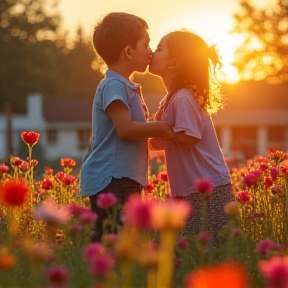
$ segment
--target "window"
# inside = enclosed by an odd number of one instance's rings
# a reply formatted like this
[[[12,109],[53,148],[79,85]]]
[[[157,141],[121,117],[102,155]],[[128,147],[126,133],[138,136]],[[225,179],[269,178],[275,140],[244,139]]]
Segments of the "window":
[[[245,159],[250,159],[257,155],[257,131],[256,127],[232,127],[232,145],[231,150],[235,152],[239,152],[244,155]]]
[[[91,129],[82,129],[78,130],[78,148],[81,149],[86,149],[89,145],[90,141]]]
[[[274,149],[284,151],[286,150],[286,140],[287,142],[286,136],[286,132],[287,128],[284,126],[269,126],[268,129],[268,149]]]
[[[52,144],[58,143],[57,142],[57,137],[58,133],[56,129],[49,129],[46,131],[47,135],[47,143]]]

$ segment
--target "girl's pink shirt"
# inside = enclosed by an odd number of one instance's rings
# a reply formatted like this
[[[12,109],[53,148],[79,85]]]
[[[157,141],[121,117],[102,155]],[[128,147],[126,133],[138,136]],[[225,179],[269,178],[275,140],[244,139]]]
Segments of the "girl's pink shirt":
[[[163,115],[163,119],[171,124],[176,132],[184,131],[186,135],[195,137],[201,140],[196,145],[191,148],[185,148],[172,144],[167,145],[165,150],[168,178],[172,197],[188,195],[196,192],[193,186],[194,181],[199,178],[209,179],[217,186],[224,185],[230,183],[230,175],[229,170],[224,160],[223,154],[219,145],[211,117],[204,112],[197,103],[194,93],[187,89],[181,89],[174,94],[170,100],[168,105],[164,111]]]

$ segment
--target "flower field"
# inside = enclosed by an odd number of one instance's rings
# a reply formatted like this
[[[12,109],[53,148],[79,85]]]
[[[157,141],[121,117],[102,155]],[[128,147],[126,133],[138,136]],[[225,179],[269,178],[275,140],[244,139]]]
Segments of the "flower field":
[[[91,243],[92,227],[98,216],[90,211],[89,199],[79,196],[79,178],[73,175],[74,160],[67,158],[59,159],[63,171],[54,171],[47,166],[40,181],[34,179],[34,169],[38,162],[33,157],[33,148],[40,136],[37,132],[24,132],[20,135],[28,148],[28,161],[12,156],[9,163],[0,163],[0,288],[81,288],[130,288],[205,288],[251,288],[288,288],[288,260],[287,251],[288,229],[288,155],[281,151],[269,150],[265,156],[259,156],[247,162],[246,167],[230,170],[235,198],[235,202],[228,203],[224,210],[229,220],[228,225],[221,231],[217,245],[212,244],[209,232],[204,229],[197,235],[185,234],[185,219],[194,209],[184,201],[172,201],[167,191],[167,176],[165,172],[149,176],[149,184],[142,195],[133,194],[123,208],[118,205],[114,195],[109,193],[98,197],[97,205],[106,211],[109,217],[103,224],[105,232],[100,243]],[[208,179],[199,179],[197,184],[205,202],[212,189]],[[121,214],[123,225],[119,226],[114,220],[117,213]],[[206,221],[204,212],[202,219]]]

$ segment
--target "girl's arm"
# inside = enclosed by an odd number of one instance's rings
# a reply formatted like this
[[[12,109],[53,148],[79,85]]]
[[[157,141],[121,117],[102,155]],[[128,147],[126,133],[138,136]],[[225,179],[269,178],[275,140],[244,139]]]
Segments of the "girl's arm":
[[[157,137],[163,137],[174,143],[175,135],[171,126],[168,122],[161,121],[157,122],[140,122],[132,121],[130,112],[127,106],[123,102],[119,100],[115,100],[108,105],[106,111],[111,119],[119,137],[123,140],[134,140],[142,138]]]
[[[167,142],[160,138],[155,138],[157,137],[149,139],[148,145],[149,149],[149,150],[153,151],[158,150],[165,150],[167,143]]]
[[[177,140],[175,141],[177,145],[178,145],[184,148],[191,148],[195,145],[200,142],[200,139],[199,139],[195,137],[186,135],[185,132],[186,131],[176,132],[176,138]]]

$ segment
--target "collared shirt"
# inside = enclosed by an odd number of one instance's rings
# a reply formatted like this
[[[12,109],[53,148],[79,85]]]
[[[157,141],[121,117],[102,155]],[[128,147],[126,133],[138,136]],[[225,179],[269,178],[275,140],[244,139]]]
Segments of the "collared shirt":
[[[131,141],[127,140],[123,140],[118,137],[116,130],[106,110],[109,104],[116,100],[122,101],[128,108],[131,114],[131,121],[146,122],[145,114],[148,111],[141,94],[138,94],[140,90],[140,86],[128,80],[116,72],[111,70],[106,70],[106,77],[99,84],[97,88],[93,103],[92,116],[91,152],[85,159],[81,169],[80,192],[82,196],[91,196],[99,192],[109,185],[113,177],[118,179],[125,177],[132,179],[136,181],[144,187],[147,183],[148,157],[148,139],[146,138]]]
[[[171,144],[165,149],[165,153],[167,165],[167,172],[172,196],[183,196],[196,192],[193,186],[194,181],[199,178],[209,179],[213,182],[214,186],[220,186],[230,183],[230,174],[226,164],[218,142],[213,123],[211,117],[204,112],[198,104],[195,98],[195,94],[187,89],[181,89],[173,95],[164,111],[163,120],[169,122],[173,127],[174,132],[185,132],[186,135],[201,139],[198,143],[191,148],[183,148],[179,146]]]

